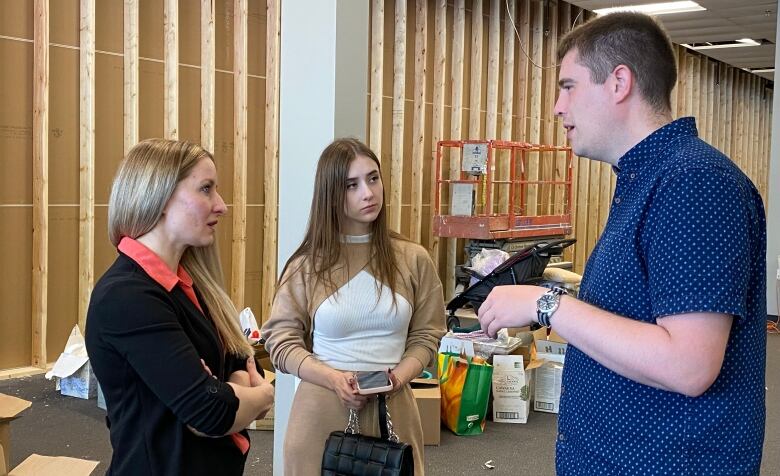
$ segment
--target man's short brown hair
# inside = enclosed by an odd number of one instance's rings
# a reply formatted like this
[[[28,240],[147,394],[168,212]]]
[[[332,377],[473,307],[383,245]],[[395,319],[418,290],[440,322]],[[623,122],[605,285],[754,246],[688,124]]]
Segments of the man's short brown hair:
[[[671,43],[664,29],[652,17],[639,13],[621,12],[598,17],[574,29],[562,38],[557,49],[557,55],[559,63],[569,51],[577,49],[578,57],[577,62],[589,69],[592,82],[602,85],[614,68],[621,64],[627,66],[634,74],[640,92],[646,102],[659,112],[667,112],[671,110],[670,96],[677,79],[676,61]]]

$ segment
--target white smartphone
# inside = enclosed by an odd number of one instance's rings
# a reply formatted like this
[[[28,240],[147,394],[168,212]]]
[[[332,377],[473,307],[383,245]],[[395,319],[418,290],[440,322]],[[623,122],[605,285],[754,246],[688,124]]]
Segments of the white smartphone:
[[[365,395],[386,392],[392,390],[393,386],[387,371],[359,371],[355,373],[356,381],[356,386],[359,394]]]

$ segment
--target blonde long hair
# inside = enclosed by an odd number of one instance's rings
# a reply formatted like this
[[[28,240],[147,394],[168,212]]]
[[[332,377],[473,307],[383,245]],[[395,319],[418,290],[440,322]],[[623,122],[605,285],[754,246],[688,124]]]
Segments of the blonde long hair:
[[[327,289],[335,291],[331,272],[342,256],[342,243],[341,230],[345,219],[344,206],[346,195],[346,186],[350,164],[358,156],[364,156],[374,161],[381,176],[380,162],[372,150],[357,139],[343,138],[335,140],[324,149],[318,162],[317,167],[310,215],[304,239],[288,261],[280,277],[280,281],[290,263],[299,257],[304,257],[311,262],[312,271],[317,281],[324,283]],[[407,240],[403,236],[388,229],[385,204],[383,199],[383,205],[377,217],[371,224],[371,255],[370,266],[378,282],[384,283],[392,292],[395,301],[396,278],[398,270],[396,257],[391,239]]]
[[[114,179],[109,200],[108,217],[108,231],[111,242],[116,247],[124,236],[135,239],[151,231],[162,217],[163,210],[173,194],[178,183],[185,178],[196,164],[203,159],[215,160],[210,153],[198,145],[190,142],[159,139],[147,139],[134,146],[120,166]],[[188,247],[182,256],[180,264],[192,278],[216,327],[219,336],[227,351],[237,355],[247,357],[254,354],[238,325],[236,308],[225,291],[222,269],[215,239],[211,245],[204,247]]]

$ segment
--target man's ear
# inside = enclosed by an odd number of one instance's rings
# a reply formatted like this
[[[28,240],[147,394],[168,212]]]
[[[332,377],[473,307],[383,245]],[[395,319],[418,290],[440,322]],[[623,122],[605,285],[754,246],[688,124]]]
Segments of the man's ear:
[[[626,65],[621,64],[616,66],[611,75],[612,82],[611,87],[614,99],[616,103],[624,101],[631,93],[635,85],[635,79],[633,73]]]

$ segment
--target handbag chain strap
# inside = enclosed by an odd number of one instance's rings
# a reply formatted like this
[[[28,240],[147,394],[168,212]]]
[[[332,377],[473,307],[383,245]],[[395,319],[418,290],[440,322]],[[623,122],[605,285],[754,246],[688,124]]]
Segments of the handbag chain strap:
[[[360,429],[358,411],[350,407],[349,412],[349,418],[348,425],[345,430],[346,434],[360,434]]]
[[[394,443],[399,443],[399,438],[394,430],[389,411],[388,411],[386,403],[386,396],[383,394],[378,395],[379,413],[379,420],[380,430],[382,434],[382,437]]]
[[[378,395],[379,413],[379,422],[382,438],[386,439],[394,443],[398,443],[400,441],[398,435],[395,433],[392,421],[386,403],[386,398],[384,394]],[[360,434],[359,414],[357,410],[350,408],[348,424],[344,432],[347,434]]]

